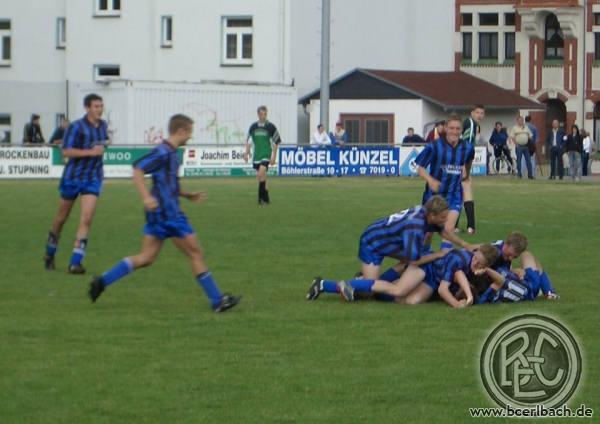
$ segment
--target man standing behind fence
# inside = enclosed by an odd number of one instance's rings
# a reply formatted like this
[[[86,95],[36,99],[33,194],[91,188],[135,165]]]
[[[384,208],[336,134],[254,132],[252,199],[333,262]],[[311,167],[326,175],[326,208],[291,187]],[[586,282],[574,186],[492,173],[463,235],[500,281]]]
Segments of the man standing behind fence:
[[[521,171],[522,158],[524,155],[529,179],[533,179],[531,159],[529,148],[529,143],[533,136],[529,127],[525,125],[523,116],[519,116],[517,119],[517,123],[510,132],[510,138],[515,143],[517,160],[517,170],[519,178],[522,178],[522,169]]]
[[[88,94],[84,100],[86,115],[82,118],[73,122],[65,132],[63,143],[63,156],[69,159],[65,166],[59,187],[61,197],[58,210],[53,221],[48,237],[44,262],[47,270],[55,269],[55,256],[60,235],[62,228],[68,217],[77,198],[81,197],[81,212],[74,247],[68,268],[68,272],[74,274],[84,274],[85,270],[82,265],[87,245],[89,232],[102,186],[103,178],[103,152],[108,141],[107,122],[101,119],[103,112],[103,101],[101,97],[95,94]]]
[[[267,120],[267,106],[260,106],[257,110],[259,120],[250,126],[244,157],[245,162],[248,162],[251,145],[254,144],[253,155],[253,166],[257,173],[257,179],[259,184],[258,191],[258,201],[259,205],[264,205],[270,203],[269,193],[266,187],[267,173],[269,165],[275,165],[278,146],[281,141],[278,131],[274,124]]]

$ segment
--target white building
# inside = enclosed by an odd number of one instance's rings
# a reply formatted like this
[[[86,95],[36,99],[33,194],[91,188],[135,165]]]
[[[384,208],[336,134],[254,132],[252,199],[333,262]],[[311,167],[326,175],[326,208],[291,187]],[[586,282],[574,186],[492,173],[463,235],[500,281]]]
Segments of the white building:
[[[81,93],[94,88],[104,94],[118,86],[105,87],[97,80],[123,80],[137,82],[220,82],[226,85],[243,82],[271,87],[278,93],[293,85],[301,97],[319,85],[321,0],[228,0],[224,1],[190,0],[3,0],[0,14],[0,137],[9,130],[13,144],[21,141],[23,127],[33,112],[41,115],[43,132],[47,140],[59,119],[64,113],[72,119],[81,115]],[[425,3],[406,0],[332,0],[331,39],[331,79],[358,67],[413,70],[451,70],[453,66],[452,39],[454,16],[452,0],[429,0]],[[307,141],[309,132],[308,117],[295,105],[294,118],[300,118],[299,126],[281,131],[289,134],[283,141]],[[239,114],[254,114],[254,109]],[[235,85],[243,93],[245,86]],[[303,134],[295,136],[298,128]]]
[[[117,80],[146,84],[155,81],[158,88],[170,87],[158,82],[195,82],[191,90],[202,94],[197,83],[205,82],[208,90],[231,91],[232,86],[244,96],[258,84],[264,88],[250,109],[237,112],[245,118],[244,129],[256,118],[256,106],[270,101],[267,87],[271,87],[274,96],[288,95],[293,109],[289,111],[293,116],[288,128],[283,128],[284,141],[295,142],[296,136],[295,113],[297,96],[291,86],[290,56],[290,0],[266,0],[256,1],[230,0],[221,2],[178,0],[44,0],[3,0],[0,14],[0,134],[10,133],[12,143],[21,143],[23,127],[32,113],[40,114],[45,139],[49,138],[59,118],[66,114],[73,120],[82,114],[82,94],[91,91],[112,96],[125,85]],[[106,102],[108,108],[119,114],[136,106]],[[173,103],[169,109],[177,108],[178,98],[167,93],[163,102]],[[116,139],[117,142],[139,142],[131,139]],[[131,134],[121,129],[120,134]],[[118,97],[124,103],[126,98]]]

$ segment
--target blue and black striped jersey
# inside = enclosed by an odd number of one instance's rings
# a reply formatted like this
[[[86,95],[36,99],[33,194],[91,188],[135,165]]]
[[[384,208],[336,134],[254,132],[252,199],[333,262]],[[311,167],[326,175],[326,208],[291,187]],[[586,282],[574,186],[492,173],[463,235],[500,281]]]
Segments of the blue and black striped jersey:
[[[441,183],[438,193],[433,193],[427,184],[426,189],[427,194],[439,194],[445,197],[448,195],[460,195],[462,192],[462,174],[463,166],[474,159],[474,148],[470,143],[460,142],[453,148],[444,138],[440,138],[425,147],[415,159],[415,163],[419,166],[425,168],[429,167],[429,171],[430,175]]]
[[[147,222],[152,223],[178,219],[182,214],[179,202],[179,196],[180,192],[178,172],[180,163],[176,148],[167,142],[163,142],[146,155],[136,161],[133,166],[144,171],[147,174],[152,174],[152,186],[151,193],[157,200],[160,206],[154,211],[146,211]]]
[[[101,120],[97,127],[90,123],[86,116],[71,123],[65,132],[63,140],[63,149],[92,149],[98,145],[105,145],[108,141],[108,129],[106,121]],[[63,180],[75,180],[84,182],[95,181],[102,181],[103,177],[103,158],[100,156],[92,157],[70,158],[64,168],[62,176]]]
[[[427,223],[425,207],[417,206],[378,220],[369,226],[362,235],[361,242],[367,244],[376,252],[381,255],[398,259],[412,260],[419,260],[423,247],[424,237],[427,232],[441,232],[442,228]]]

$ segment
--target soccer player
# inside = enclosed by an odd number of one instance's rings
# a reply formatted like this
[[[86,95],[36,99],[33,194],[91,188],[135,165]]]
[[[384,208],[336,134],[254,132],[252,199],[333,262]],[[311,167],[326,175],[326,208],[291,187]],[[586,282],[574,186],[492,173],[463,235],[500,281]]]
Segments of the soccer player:
[[[178,176],[179,160],[177,149],[182,146],[191,138],[193,130],[193,120],[184,115],[173,115],[168,124],[169,135],[168,140],[156,147],[149,153],[134,163],[134,172],[133,181],[142,199],[146,212],[146,223],[144,227],[144,236],[140,253],[123,259],[101,276],[92,278],[89,294],[94,303],[108,286],[137,269],[151,265],[157,257],[166,239],[171,238],[176,247],[190,259],[193,272],[199,285],[203,288],[215,312],[222,312],[233,307],[239,302],[240,298],[221,293],[206,265],[194,231],[180,207],[179,197],[183,197],[193,202],[200,202],[205,198],[204,192],[186,192],[180,189]],[[144,180],[144,174],[152,174],[152,188],[149,192]]]
[[[485,114],[485,109],[483,105],[478,104],[473,107],[468,118],[463,122],[463,130],[461,140],[471,144],[474,148],[476,144],[477,135],[480,131],[480,126]],[[464,195],[464,206],[467,219],[467,230],[469,234],[475,234],[475,210],[472,185],[472,181],[469,174],[462,183]],[[472,157],[467,164],[466,168],[470,171],[473,159]]]
[[[524,252],[521,257],[523,268],[520,268],[512,270],[508,268],[500,268],[496,270],[490,267],[486,268],[485,273],[491,280],[491,284],[483,293],[478,296],[477,304],[490,303],[515,302],[526,300],[535,300],[541,290],[545,298],[549,300],[555,300],[559,298],[548,277],[538,260],[529,252]]]
[[[244,158],[245,162],[248,163],[251,146],[251,142],[254,146],[253,153],[253,167],[257,172],[257,179],[259,184],[258,191],[258,205],[264,205],[270,203],[269,193],[266,187],[267,173],[269,165],[274,166],[276,163],[278,145],[282,142],[278,131],[274,124],[267,120],[267,106],[261,106],[257,109],[258,121],[252,124],[249,129]]]
[[[306,296],[307,300],[316,300],[321,292],[340,293],[345,300],[354,301],[354,290],[360,293],[382,293],[396,297],[404,297],[424,279],[424,273],[419,265],[436,259],[446,252],[421,257],[423,251],[425,235],[430,232],[439,232],[445,238],[466,248],[474,248],[443,227],[448,217],[448,203],[440,196],[432,196],[424,205],[402,211],[376,221],[365,230],[360,239],[358,256],[362,264],[362,278],[349,281],[324,280],[315,276]],[[392,258],[411,262],[401,275],[393,267],[380,276],[380,266],[386,256]]]
[[[84,98],[85,116],[69,125],[65,133],[62,148],[64,157],[68,158],[59,186],[60,198],[59,207],[54,219],[48,236],[44,261],[46,270],[55,270],[55,256],[62,228],[68,217],[77,198],[80,197],[80,218],[73,250],[67,272],[74,274],[84,274],[85,270],[82,264],[88,242],[88,237],[93,218],[102,187],[103,177],[103,153],[108,140],[107,125],[106,121],[102,120],[103,110],[103,101],[101,97],[95,94],[89,94]]]
[[[474,297],[471,288],[471,281],[476,275],[484,272],[496,258],[497,253],[494,247],[488,244],[481,246],[473,252],[463,249],[451,251],[441,258],[421,266],[424,274],[423,282],[416,287],[403,299],[395,299],[399,303],[413,305],[423,303],[430,299],[435,292],[448,304],[453,307],[458,308],[469,306],[473,303]]]
[[[464,176],[468,177],[468,170],[464,167],[474,159],[474,147],[469,143],[460,142],[461,120],[458,116],[452,116],[447,119],[445,126],[446,138],[440,138],[426,146],[414,161],[418,166],[418,174],[427,182],[423,196],[423,203],[436,194],[440,195],[446,199],[450,209],[448,219],[445,223],[445,234],[453,232],[461,210],[463,200],[461,182]],[[447,239],[441,245],[441,249],[452,248],[451,241]]]

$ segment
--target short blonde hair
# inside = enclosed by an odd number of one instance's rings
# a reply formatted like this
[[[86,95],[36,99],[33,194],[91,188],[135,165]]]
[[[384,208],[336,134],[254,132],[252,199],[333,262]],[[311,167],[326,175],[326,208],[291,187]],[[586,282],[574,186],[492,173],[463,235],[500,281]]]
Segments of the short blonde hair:
[[[428,199],[424,205],[426,212],[436,215],[444,212],[448,210],[449,208],[447,201],[443,197],[438,195],[435,195]]]
[[[496,248],[490,244],[482,244],[478,249],[479,252],[481,252],[488,267],[492,265],[496,260],[498,256],[498,252]]]
[[[527,249],[528,241],[527,237],[523,234],[515,231],[510,233],[505,240],[505,244],[506,244],[514,248],[516,254],[519,255],[523,253]]]

